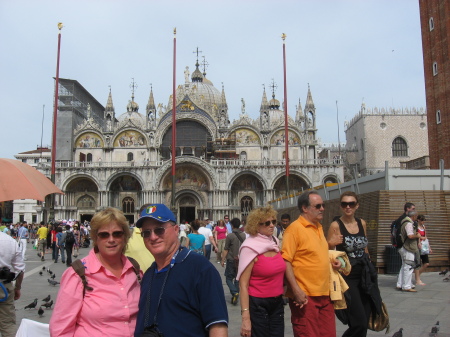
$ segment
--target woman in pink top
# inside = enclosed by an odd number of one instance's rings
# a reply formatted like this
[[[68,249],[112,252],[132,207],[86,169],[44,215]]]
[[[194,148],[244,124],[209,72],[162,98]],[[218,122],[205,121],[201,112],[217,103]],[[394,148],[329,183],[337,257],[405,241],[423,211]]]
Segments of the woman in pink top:
[[[238,273],[236,278],[239,282],[241,302],[242,323],[241,328],[241,336],[284,337],[284,320],[283,283],[286,265],[280,253],[278,241],[273,235],[276,224],[277,211],[270,207],[263,207],[250,212],[245,230],[250,236],[243,242],[240,249]]]
[[[91,336],[134,336],[140,291],[140,286],[133,266],[123,253],[130,236],[130,232],[128,222],[121,211],[114,208],[108,208],[95,214],[91,222],[91,231],[94,247],[85,258],[81,259],[85,269],[85,276],[91,290],[84,288],[80,277],[73,268],[68,268],[62,276],[60,288],[49,326],[51,337],[62,336]]]
[[[221,258],[227,234],[227,229],[223,220],[218,220],[216,227],[214,229],[214,238],[217,243],[217,246],[218,250],[216,254],[217,259],[217,263],[221,263]]]

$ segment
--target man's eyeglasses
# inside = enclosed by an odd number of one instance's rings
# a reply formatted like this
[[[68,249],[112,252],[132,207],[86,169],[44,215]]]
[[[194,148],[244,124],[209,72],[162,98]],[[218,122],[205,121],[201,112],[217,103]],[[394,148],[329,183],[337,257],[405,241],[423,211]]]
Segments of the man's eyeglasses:
[[[322,209],[320,208],[325,208],[325,204],[323,203],[319,204],[317,204],[313,206],[312,204],[311,207],[316,208],[318,210]]]
[[[341,208],[348,208],[346,207],[355,208],[357,204],[357,202],[355,201],[351,201],[353,202],[341,202]]]
[[[106,239],[110,237],[112,235],[113,238],[122,238],[124,236],[124,232],[122,231],[115,231],[111,233],[107,232],[99,232],[97,233],[97,237],[101,239]]]
[[[165,232],[166,228],[167,227],[157,227],[152,230],[145,230],[141,232],[141,236],[144,238],[147,238],[151,236],[152,232],[153,232],[158,236],[163,236]]]
[[[277,220],[270,220],[272,221],[268,221],[260,223],[259,224],[261,225],[270,226],[270,224],[276,225],[277,224]]]

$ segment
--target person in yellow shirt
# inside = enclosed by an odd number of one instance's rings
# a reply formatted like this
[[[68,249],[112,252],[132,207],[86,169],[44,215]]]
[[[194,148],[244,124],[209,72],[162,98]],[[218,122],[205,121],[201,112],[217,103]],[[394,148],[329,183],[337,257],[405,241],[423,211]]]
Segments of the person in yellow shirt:
[[[45,252],[47,239],[48,229],[42,222],[37,232],[38,242],[38,247],[39,251],[38,256],[42,257],[41,258],[41,262],[45,260],[44,255],[45,257]]]
[[[298,203],[300,214],[299,218],[288,226],[283,235],[282,256],[286,263],[286,277],[288,284],[288,290],[286,294],[288,298],[291,311],[291,320],[295,337],[303,336],[316,337],[336,337],[336,328],[333,305],[330,299],[330,290],[329,286],[330,274],[328,244],[320,222],[323,218],[323,214],[325,205],[320,195],[315,191],[308,191],[299,196]],[[333,268],[340,269],[341,263],[335,259],[332,264]]]
[[[136,227],[132,228],[132,234],[129,240],[126,248],[125,255],[131,257],[137,261],[143,273],[148,269],[155,260],[153,256],[150,252],[146,247],[143,239],[141,235],[141,229]],[[146,204],[141,207],[139,211],[139,216],[143,210],[151,204]]]

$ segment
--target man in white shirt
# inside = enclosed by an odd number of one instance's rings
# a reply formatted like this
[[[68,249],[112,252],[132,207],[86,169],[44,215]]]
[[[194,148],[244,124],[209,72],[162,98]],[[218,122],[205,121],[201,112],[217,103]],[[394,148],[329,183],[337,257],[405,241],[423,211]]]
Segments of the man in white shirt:
[[[198,233],[203,235],[205,238],[205,257],[209,260],[211,259],[210,258],[212,247],[214,247],[214,251],[217,252],[217,246],[212,233],[211,229],[205,227],[206,223],[204,220],[202,223],[201,221],[201,226],[198,230]]]
[[[14,300],[19,300],[21,293],[21,286],[23,278],[23,273],[25,269],[25,264],[22,257],[22,252],[17,243],[12,237],[0,231],[0,269],[7,268],[3,276],[4,278],[0,280],[8,292],[8,298],[0,303],[0,333],[2,337],[14,337],[16,333],[16,318]],[[15,286],[13,280],[15,276]]]

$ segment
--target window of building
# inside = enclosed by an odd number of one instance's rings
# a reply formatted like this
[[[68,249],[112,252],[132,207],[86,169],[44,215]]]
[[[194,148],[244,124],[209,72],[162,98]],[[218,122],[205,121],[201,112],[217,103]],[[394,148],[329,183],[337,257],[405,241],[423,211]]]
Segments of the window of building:
[[[37,223],[37,215],[36,214],[32,214],[32,223]]]
[[[87,162],[92,162],[92,155],[93,154],[89,153],[87,155]]]
[[[364,158],[365,157],[364,153],[365,154],[364,144],[364,140],[362,138],[360,141],[361,153],[360,151],[361,155],[361,158]]]
[[[243,161],[247,160],[247,153],[244,151],[243,150],[240,154],[240,160],[244,160]]]
[[[127,197],[123,199],[122,204],[122,209],[123,213],[133,213],[134,211],[134,199],[130,197]]]
[[[127,154],[127,161],[133,161],[134,157],[133,152],[132,154],[131,152]]]
[[[434,18],[432,17],[430,17],[429,22],[429,27],[430,31],[434,30]]]
[[[392,144],[392,156],[395,157],[404,157],[408,156],[407,145],[406,141],[401,137],[396,137],[398,138],[395,138]]]
[[[35,158],[34,161],[34,163],[39,163],[39,159],[37,158]]]
[[[437,62],[434,62],[433,65],[433,76],[436,76],[438,73],[438,66]]]
[[[437,124],[441,124],[441,114],[440,110],[437,110],[436,115],[436,122]]]
[[[24,222],[24,214],[19,214],[19,222]]]
[[[25,163],[28,161],[26,159],[22,159],[22,162]]]
[[[241,200],[241,217],[245,219],[253,208],[253,200],[252,198],[248,196],[244,196]]]

